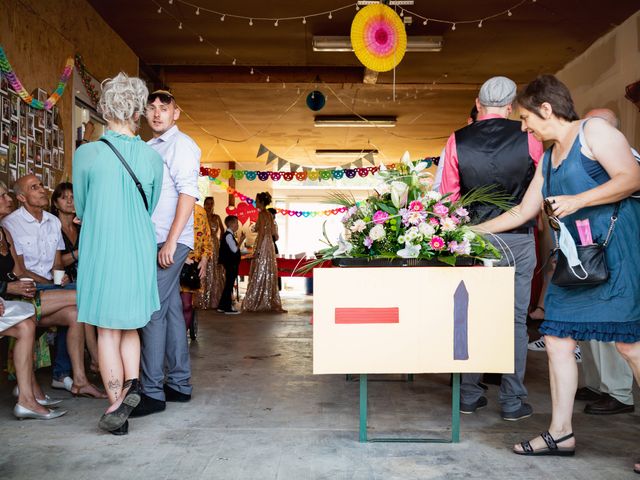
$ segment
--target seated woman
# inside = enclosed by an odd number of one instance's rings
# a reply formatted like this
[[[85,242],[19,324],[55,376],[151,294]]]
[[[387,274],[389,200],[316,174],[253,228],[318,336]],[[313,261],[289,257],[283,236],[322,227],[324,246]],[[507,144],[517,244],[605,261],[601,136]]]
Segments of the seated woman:
[[[35,282],[27,278],[23,278],[23,269],[22,262],[18,261],[11,236],[8,231],[0,227],[0,281],[3,285],[0,295],[14,297],[21,299],[35,299],[36,311],[36,319],[40,327],[62,326],[68,327],[67,340],[67,346],[71,360],[73,372],[73,386],[71,391],[74,396],[82,396],[105,399],[106,395],[89,382],[86,376],[84,362],[84,327],[77,322],[76,294],[75,290],[48,290],[36,295]],[[11,212],[13,200],[9,194],[6,185],[0,181],[0,220]]]
[[[65,410],[52,410],[48,408],[61,402],[55,401],[44,395],[36,381],[33,371],[33,353],[35,333],[35,310],[33,306],[25,302],[13,301],[5,301],[0,298],[0,336],[10,336],[16,339],[13,356],[18,386],[18,399],[13,411],[14,415],[19,419],[38,419],[47,420],[57,418],[67,413]]]

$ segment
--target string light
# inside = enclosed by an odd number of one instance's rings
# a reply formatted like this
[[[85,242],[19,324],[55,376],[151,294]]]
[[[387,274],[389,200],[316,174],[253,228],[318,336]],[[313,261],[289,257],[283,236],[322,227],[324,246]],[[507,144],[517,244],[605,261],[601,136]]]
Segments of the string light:
[[[404,10],[401,10],[400,13],[400,17],[404,17]]]
[[[173,4],[173,0],[168,0],[168,2],[171,6]]]
[[[302,22],[304,24],[308,23],[307,22],[305,17],[303,17]]]
[[[478,28],[482,28],[483,24],[483,22],[481,19],[478,25]]]
[[[223,22],[224,22],[225,18],[225,15],[223,15],[220,17],[220,21]]]
[[[278,26],[279,20],[276,20],[274,24],[275,28],[276,27]]]
[[[253,67],[251,67],[250,72],[251,76],[252,75],[254,74],[254,70]]]
[[[425,25],[425,27],[428,23],[428,19],[426,19],[423,21],[423,25]]]
[[[180,22],[178,27],[181,31],[183,29],[183,25],[182,22]]]
[[[158,14],[161,14],[162,12],[162,7],[159,7],[157,11]]]
[[[232,62],[232,65],[236,65],[236,59],[234,58]]]
[[[332,12],[329,12],[328,18],[331,19],[332,19]]]
[[[266,78],[266,82],[270,82],[270,76],[267,76]]]
[[[508,16],[511,17],[512,15],[512,13],[509,9],[508,14]]]
[[[216,50],[215,54],[218,55],[220,54],[220,52],[219,48],[216,48]]]
[[[195,14],[198,15],[200,15],[200,10],[199,6],[196,10]]]
[[[451,30],[455,31],[456,29],[456,23],[453,23],[451,29]]]
[[[250,19],[249,21],[249,25],[252,26],[253,26],[253,19]]]
[[[355,11],[359,11],[360,8],[358,4],[356,3],[355,9],[357,10]]]
[[[201,42],[205,41],[204,40],[202,36],[199,36],[199,41]]]

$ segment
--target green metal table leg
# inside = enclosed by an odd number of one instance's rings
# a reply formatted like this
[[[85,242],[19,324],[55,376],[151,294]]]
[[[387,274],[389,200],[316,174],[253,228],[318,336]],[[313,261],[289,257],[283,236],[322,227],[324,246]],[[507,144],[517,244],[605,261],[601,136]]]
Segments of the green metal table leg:
[[[459,443],[460,439],[460,373],[454,373],[453,376],[452,401],[452,430],[451,443]]]
[[[367,400],[368,396],[367,387],[367,374],[361,374],[359,383],[360,401],[360,421],[359,440],[362,444],[367,442]]]

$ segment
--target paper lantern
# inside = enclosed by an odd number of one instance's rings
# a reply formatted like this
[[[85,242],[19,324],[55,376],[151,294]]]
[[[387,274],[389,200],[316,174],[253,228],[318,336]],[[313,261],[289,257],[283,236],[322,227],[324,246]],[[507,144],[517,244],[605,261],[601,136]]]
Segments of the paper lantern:
[[[351,28],[351,41],[354,52],[362,64],[371,70],[379,72],[389,71],[398,65],[405,54],[407,42],[406,32],[401,18],[388,6],[381,4],[372,4],[361,9],[354,18]]]

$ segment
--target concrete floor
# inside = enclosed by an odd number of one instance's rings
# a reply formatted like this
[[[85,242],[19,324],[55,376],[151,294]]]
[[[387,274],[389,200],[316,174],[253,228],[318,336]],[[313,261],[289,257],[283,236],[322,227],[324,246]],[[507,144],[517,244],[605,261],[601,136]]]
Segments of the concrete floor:
[[[582,414],[583,403],[576,403],[575,426],[579,449],[575,458],[524,458],[510,453],[510,445],[546,429],[551,414],[545,353],[530,353],[527,383],[535,415],[518,423],[503,422],[499,417],[496,386],[489,387],[489,406],[475,415],[462,416],[461,444],[424,444],[358,443],[358,382],[346,382],[344,376],[312,376],[312,328],[309,324],[311,297],[289,295],[284,302],[290,314],[225,316],[211,312],[201,314],[199,339],[191,344],[194,396],[189,404],[169,404],[164,413],[131,420],[130,435],[119,438],[99,431],[96,424],[106,404],[102,401],[73,398],[65,392],[47,390],[53,396],[63,398],[68,415],[52,422],[18,421],[12,416],[13,401],[5,374],[0,382],[0,479],[109,479],[113,478],[150,479],[464,479],[624,479],[636,477],[631,470],[635,456],[639,456],[637,414],[599,417]],[[370,382],[370,436],[382,433],[421,436],[428,432],[445,437],[449,434],[450,396],[447,375],[417,375],[414,382]],[[51,379],[49,370],[40,373],[43,386]]]

